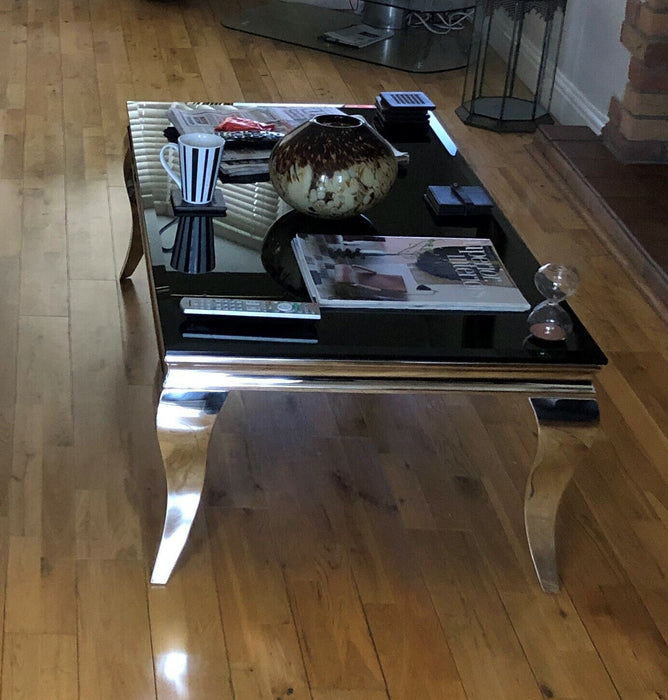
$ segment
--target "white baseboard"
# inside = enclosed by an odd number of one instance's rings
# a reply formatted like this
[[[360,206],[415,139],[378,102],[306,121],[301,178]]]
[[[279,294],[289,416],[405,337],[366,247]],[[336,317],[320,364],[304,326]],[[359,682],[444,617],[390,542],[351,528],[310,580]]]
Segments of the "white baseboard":
[[[608,121],[608,114],[604,113],[586,98],[587,97],[557,68],[554,90],[550,112],[561,124],[580,124],[588,126],[595,134],[600,134],[603,127]]]
[[[586,125],[596,134],[600,134],[602,127],[608,122],[608,115],[595,106],[565,74],[557,68],[550,112],[560,123],[571,125]],[[518,63],[517,74],[522,81],[529,85],[535,84],[535,78],[539,66],[541,54],[539,48],[525,36],[522,40],[522,48]],[[491,40],[492,45],[502,56],[506,56],[509,50],[511,22],[508,18],[507,23],[500,21],[498,25],[502,30],[493,33]]]

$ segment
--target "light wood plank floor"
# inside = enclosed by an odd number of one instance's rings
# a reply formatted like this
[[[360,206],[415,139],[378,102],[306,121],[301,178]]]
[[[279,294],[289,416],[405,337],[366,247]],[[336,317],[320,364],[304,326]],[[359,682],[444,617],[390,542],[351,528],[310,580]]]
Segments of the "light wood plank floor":
[[[216,18],[235,7],[230,0],[174,0],[0,0],[0,325],[0,592],[2,617],[1,698],[135,700],[147,698],[373,700],[569,698],[648,700],[668,697],[668,427],[666,326],[600,242],[590,218],[528,152],[532,136],[493,134],[464,127],[454,115],[462,90],[463,71],[415,76],[222,29]],[[598,381],[603,429],[565,497],[559,525],[563,590],[555,596],[539,592],[524,539],[521,512],[523,485],[537,439],[525,401],[457,396],[236,395],[227,403],[213,437],[206,500],[181,565],[166,588],[147,585],[164,509],[165,488],[153,423],[153,387],[156,359],[146,281],[141,273],[122,291],[116,279],[129,238],[130,216],[121,176],[126,99],[159,99],[371,102],[379,90],[423,90],[437,103],[439,116],[540,261],[563,260],[579,266],[584,282],[572,304],[611,359]]]

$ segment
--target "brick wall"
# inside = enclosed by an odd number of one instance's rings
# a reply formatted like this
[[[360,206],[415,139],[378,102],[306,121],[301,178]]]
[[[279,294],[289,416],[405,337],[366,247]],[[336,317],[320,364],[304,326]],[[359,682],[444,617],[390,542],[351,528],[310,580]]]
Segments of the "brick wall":
[[[668,0],[627,0],[626,13],[621,32],[621,41],[631,54],[626,88],[622,100],[612,97],[609,113],[609,120],[602,132],[604,143],[625,162],[668,162]]]

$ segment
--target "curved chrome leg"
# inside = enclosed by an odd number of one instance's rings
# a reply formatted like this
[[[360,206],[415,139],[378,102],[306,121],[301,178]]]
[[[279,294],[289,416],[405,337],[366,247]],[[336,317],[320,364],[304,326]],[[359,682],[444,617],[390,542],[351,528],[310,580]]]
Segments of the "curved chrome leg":
[[[124,178],[132,215],[132,232],[125,260],[120,275],[121,280],[129,278],[132,275],[143,255],[143,245],[139,220],[139,213],[137,207],[134,172],[132,161],[131,151],[128,143],[124,163]]]
[[[598,403],[593,399],[560,399],[530,398],[538,426],[538,444],[536,456],[527,481],[524,506],[525,524],[530,552],[541,587],[545,592],[559,592],[559,579],[556,556],[555,533],[556,516],[562,496],[577,466],[585,457],[593,441],[599,416]]]
[[[227,392],[162,390],[157,413],[157,433],[167,481],[167,506],[163,531],[151,578],[151,584],[166,584],[186,542],[199,505],[205,476],[208,446],[212,428],[227,396]]]

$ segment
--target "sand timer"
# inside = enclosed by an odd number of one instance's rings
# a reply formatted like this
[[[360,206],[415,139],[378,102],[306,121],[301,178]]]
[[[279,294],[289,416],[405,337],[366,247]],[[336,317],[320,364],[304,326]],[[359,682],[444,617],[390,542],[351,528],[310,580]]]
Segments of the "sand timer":
[[[535,287],[546,298],[532,310],[527,319],[531,335],[542,340],[555,341],[565,340],[567,336],[572,330],[572,321],[568,313],[561,307],[560,302],[574,294],[579,285],[579,276],[577,270],[573,267],[560,264],[549,263],[540,267],[534,276]]]

